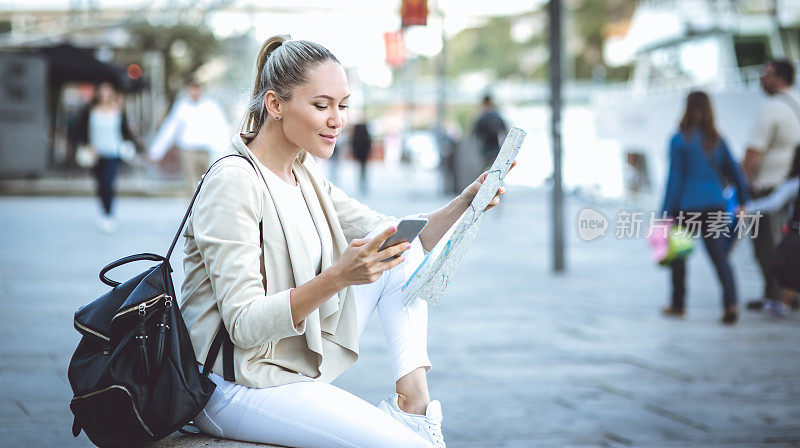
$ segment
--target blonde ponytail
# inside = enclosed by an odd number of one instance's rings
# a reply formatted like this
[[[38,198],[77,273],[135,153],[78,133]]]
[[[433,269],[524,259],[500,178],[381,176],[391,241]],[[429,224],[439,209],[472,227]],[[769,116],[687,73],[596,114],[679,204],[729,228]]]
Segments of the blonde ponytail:
[[[264,83],[262,78],[264,71],[264,67],[270,55],[287,40],[291,37],[287,35],[277,35],[268,39],[262,44],[257,57],[256,66],[255,81],[251,96],[251,103],[248,109],[244,125],[243,132],[257,132],[265,121],[266,115],[266,108],[264,102],[265,91],[260,95],[260,88]],[[260,106],[256,108],[252,100],[260,98]]]

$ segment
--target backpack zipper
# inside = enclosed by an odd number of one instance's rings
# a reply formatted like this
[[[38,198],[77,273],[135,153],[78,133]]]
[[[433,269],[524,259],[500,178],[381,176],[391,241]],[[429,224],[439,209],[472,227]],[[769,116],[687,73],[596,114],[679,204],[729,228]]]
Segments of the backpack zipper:
[[[145,431],[153,438],[154,435],[147,425],[142,419],[133,401],[133,397],[129,390],[123,386],[117,385],[111,385],[111,386],[79,396],[77,396],[72,399],[72,403],[78,400],[86,399],[91,397],[108,391],[115,388],[123,390],[131,399],[131,406],[137,419]]]
[[[114,315],[113,319],[116,319],[128,313],[136,311],[141,315],[147,314],[146,313],[147,308],[152,307],[156,302],[162,298],[165,298],[171,305],[171,296],[164,294],[160,294],[160,295],[134,306],[128,308]],[[75,327],[100,338],[107,342],[110,342],[110,337],[102,334],[82,324],[74,319],[74,323]]]
[[[146,314],[146,309],[152,306],[159,300],[163,298],[168,298],[168,300],[172,300],[170,296],[166,294],[160,294],[160,295],[134,306],[133,306],[121,311],[114,315],[113,319],[116,319],[126,314],[137,310],[140,315]]]
[[[74,320],[74,324],[75,326],[79,331],[82,330],[100,338],[106,341],[106,342],[110,342],[110,337],[104,335],[90,328],[83,325],[76,320]]]

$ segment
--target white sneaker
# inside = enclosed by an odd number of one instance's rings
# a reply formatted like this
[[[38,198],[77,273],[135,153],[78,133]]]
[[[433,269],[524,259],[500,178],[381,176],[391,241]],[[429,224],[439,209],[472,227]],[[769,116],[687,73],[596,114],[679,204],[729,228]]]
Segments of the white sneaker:
[[[764,300],[763,312],[772,317],[776,319],[785,319],[789,317],[791,313],[791,307],[787,305],[781,301],[775,300]]]
[[[108,234],[112,233],[116,230],[117,226],[116,220],[111,216],[106,215],[102,216],[101,215],[98,225],[101,231]]]
[[[405,412],[400,409],[397,403],[398,395],[395,393],[390,396],[379,404],[379,408],[394,418],[408,427],[414,432],[431,443],[434,448],[446,448],[443,436],[441,423],[443,419],[441,405],[438,400],[431,401],[427,407],[425,415],[410,414]]]

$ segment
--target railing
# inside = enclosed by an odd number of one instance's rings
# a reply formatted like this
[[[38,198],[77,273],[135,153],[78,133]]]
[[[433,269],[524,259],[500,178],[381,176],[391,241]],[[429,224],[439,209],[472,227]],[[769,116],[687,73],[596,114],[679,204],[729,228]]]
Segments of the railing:
[[[649,80],[647,85],[630,82],[612,83],[599,86],[595,89],[595,99],[600,100],[617,101],[631,99],[638,99],[655,96],[669,96],[699,89],[715,92],[723,90],[728,91],[738,91],[751,90],[758,85],[761,66],[735,67],[722,70],[716,80],[709,82],[698,82],[683,76],[661,77],[654,80]]]

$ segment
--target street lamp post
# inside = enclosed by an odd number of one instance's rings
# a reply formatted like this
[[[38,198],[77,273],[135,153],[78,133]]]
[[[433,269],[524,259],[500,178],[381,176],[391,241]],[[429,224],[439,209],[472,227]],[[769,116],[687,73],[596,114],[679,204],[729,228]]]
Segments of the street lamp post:
[[[562,169],[561,129],[562,89],[562,53],[561,20],[562,11],[561,0],[550,0],[548,5],[550,26],[549,33],[550,55],[551,121],[553,161],[552,202],[552,228],[553,272],[562,273],[565,269],[564,251]]]
[[[451,146],[446,130],[447,76],[446,70],[447,50],[447,44],[444,23],[445,18],[443,9],[439,7],[437,0],[435,9],[439,17],[441,29],[441,43],[442,47],[437,59],[437,90],[436,113],[436,133],[440,154],[440,164],[443,181],[443,191],[446,193],[455,193],[457,188],[454,181],[455,176],[453,170]]]

